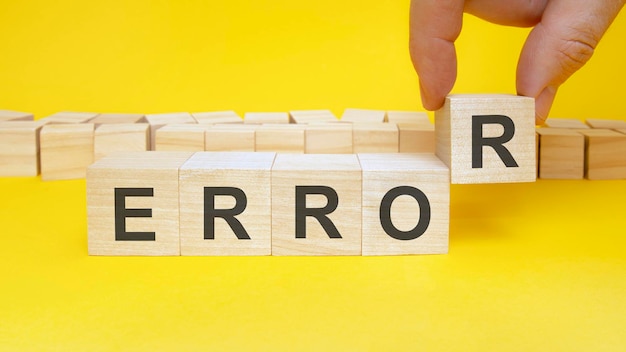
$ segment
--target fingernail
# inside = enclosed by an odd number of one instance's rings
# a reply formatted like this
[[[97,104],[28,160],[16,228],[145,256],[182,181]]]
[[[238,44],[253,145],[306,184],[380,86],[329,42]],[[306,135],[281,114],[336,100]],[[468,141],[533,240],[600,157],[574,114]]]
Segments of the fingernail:
[[[535,99],[536,124],[540,125],[543,124],[548,117],[558,89],[558,87],[550,86],[544,88],[541,92]]]

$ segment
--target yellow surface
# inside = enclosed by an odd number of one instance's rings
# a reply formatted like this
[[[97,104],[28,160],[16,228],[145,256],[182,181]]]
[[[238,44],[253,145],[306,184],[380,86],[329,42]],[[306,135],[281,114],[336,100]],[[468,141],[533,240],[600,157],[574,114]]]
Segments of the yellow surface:
[[[0,350],[301,350],[550,350],[613,351],[626,349],[625,323],[626,263],[625,215],[626,181],[546,181],[517,185],[452,186],[450,254],[441,256],[317,258],[104,258],[87,256],[84,181],[41,182],[38,178],[1,178],[0,183]],[[417,81],[409,61],[407,45],[408,1],[176,1],[1,1],[0,6],[0,108],[34,112],[38,118],[62,110],[154,113],[234,109],[238,112],[329,108],[339,116],[346,107],[395,110],[420,108]],[[623,96],[626,14],[622,13],[599,47],[593,60],[561,89],[552,116],[624,119]],[[460,64],[456,92],[514,92],[514,73],[518,53],[528,29],[499,28],[468,16],[458,45]]]

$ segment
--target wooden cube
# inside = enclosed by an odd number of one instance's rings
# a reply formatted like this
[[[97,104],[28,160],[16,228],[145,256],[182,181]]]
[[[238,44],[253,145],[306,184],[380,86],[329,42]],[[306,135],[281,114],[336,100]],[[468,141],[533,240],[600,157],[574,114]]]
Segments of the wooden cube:
[[[390,255],[447,253],[448,249],[450,194],[449,169],[433,154],[358,154],[362,170],[363,183],[362,218],[362,247],[363,255]]]
[[[200,152],[191,157],[180,169],[180,231],[181,255],[271,255],[271,169],[276,153],[224,152]]]
[[[622,129],[626,129],[626,121],[620,120],[598,119],[587,119],[586,121],[587,125],[588,125],[593,128],[608,129],[612,129],[617,130]]]
[[[507,95],[449,95],[445,100],[444,106],[435,113],[436,147],[436,154],[451,170],[451,184],[469,183],[487,183],[532,182],[536,180],[535,121],[534,99],[526,97]]]
[[[76,124],[85,123],[95,118],[99,115],[98,113],[86,112],[73,112],[65,111],[63,112],[59,112],[41,119],[47,124]]]
[[[578,119],[570,118],[548,118],[545,122],[546,127],[554,128],[575,129],[587,129],[590,127]]]
[[[399,136],[399,146],[398,148],[400,153],[435,153],[435,129],[433,124],[423,122],[421,123],[397,123],[397,125]]]
[[[0,110],[0,122],[7,121],[33,121],[34,117],[34,115],[30,113],[16,111],[8,110]]]
[[[155,145],[155,150],[160,151],[205,151],[205,133],[207,129],[207,125],[191,124],[168,124],[156,130]]]
[[[107,123],[96,126],[94,141],[94,160],[98,160],[106,156],[116,152],[147,151],[149,147],[150,140],[149,135],[149,124],[145,123]]]
[[[256,140],[255,133],[258,125],[234,124],[216,124],[207,129],[205,133],[205,151],[233,151],[254,152]]]
[[[174,112],[176,113],[171,113],[149,114],[145,116],[146,119],[150,125],[150,149],[154,150],[156,145],[156,131],[160,128],[168,124],[195,124],[196,120],[189,113],[185,112]]]
[[[94,123],[97,126],[104,124],[123,124],[146,123],[147,121],[145,115],[141,114],[127,113],[102,113],[97,116],[88,122]]]
[[[202,124],[209,124],[234,123],[243,123],[243,119],[234,111],[216,111],[212,112],[203,112],[191,113],[197,123]]]
[[[344,111],[340,121],[346,122],[359,123],[381,123],[385,121],[385,111],[383,110],[357,109],[349,108]]]
[[[414,111],[386,111],[385,122],[400,124],[400,123],[421,124],[432,124],[430,121],[426,112]]]
[[[337,121],[336,116],[329,110],[294,110],[289,112],[290,119],[290,123],[303,124],[326,122],[333,122]]]
[[[626,135],[616,131],[605,129],[587,129],[583,130],[577,130],[585,136],[585,178],[592,180],[626,179]]]
[[[583,135],[573,130],[558,128],[538,128],[537,132],[539,136],[539,178],[548,179],[582,179],[584,175],[585,153],[585,139]]]
[[[352,124],[348,123],[344,124],[336,123],[321,123],[307,124],[305,132],[305,153],[310,154],[349,154],[353,153],[353,145]]]
[[[396,124],[379,122],[361,123],[353,124],[353,153],[398,153],[399,147],[399,133]]]
[[[78,179],[85,178],[86,172],[86,168],[94,161],[94,124],[88,123],[82,124],[47,124],[41,129],[40,136],[40,150],[41,172],[42,180]]]
[[[92,255],[110,255],[174,256],[180,254],[179,235],[179,169],[192,154],[191,152],[147,152],[121,153],[106,157],[92,164],[87,172],[88,253]]]
[[[38,121],[16,120],[0,123],[0,177],[15,176],[37,176],[39,172],[39,159],[40,155],[39,151],[40,131],[45,122]]]
[[[289,117],[288,113],[284,112],[249,112],[244,114],[244,124],[289,124]]]
[[[277,154],[272,171],[272,255],[361,255],[361,169],[356,155],[288,154]]]
[[[266,124],[259,126],[256,130],[256,135],[255,150],[258,151],[288,153],[304,153],[305,145],[305,126],[294,124]]]

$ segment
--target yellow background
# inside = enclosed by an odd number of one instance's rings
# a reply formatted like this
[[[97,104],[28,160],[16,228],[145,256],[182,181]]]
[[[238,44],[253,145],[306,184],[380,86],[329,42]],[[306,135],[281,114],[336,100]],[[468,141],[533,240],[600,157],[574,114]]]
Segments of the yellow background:
[[[626,349],[626,262],[625,217],[626,181],[539,181],[533,184],[452,186],[451,200],[450,254],[437,256],[317,258],[241,257],[106,258],[86,256],[85,180],[42,182],[37,178],[1,178],[0,193],[0,350],[214,350],[237,349],[286,350],[550,350],[613,351]],[[0,6],[0,108],[34,112],[38,118],[61,110],[144,113],[232,109],[236,112],[328,108],[339,115],[347,107],[383,109],[420,109],[417,80],[408,57],[408,1],[199,1],[195,0],[127,1],[1,1]],[[622,84],[626,79],[625,59],[626,14],[622,13],[604,38],[593,59],[560,90],[552,116],[624,118]],[[467,16],[459,42],[459,77],[454,92],[513,92],[517,56],[528,30],[500,27]]]

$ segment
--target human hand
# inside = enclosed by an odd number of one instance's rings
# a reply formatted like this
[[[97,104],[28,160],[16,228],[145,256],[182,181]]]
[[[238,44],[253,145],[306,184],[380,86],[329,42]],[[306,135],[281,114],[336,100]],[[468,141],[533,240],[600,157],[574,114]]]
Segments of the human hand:
[[[419,77],[422,102],[427,110],[436,110],[442,106],[456,79],[457,63],[454,43],[461,31],[463,11],[497,24],[524,27],[533,27],[520,54],[517,70],[517,94],[536,98],[536,124],[542,124],[547,117],[559,86],[590,59],[599,41],[626,2],[625,0],[423,0],[412,0],[410,14],[410,52],[414,67]]]

